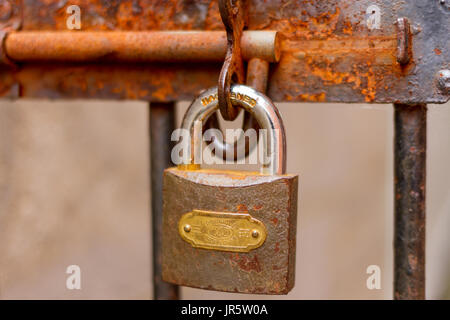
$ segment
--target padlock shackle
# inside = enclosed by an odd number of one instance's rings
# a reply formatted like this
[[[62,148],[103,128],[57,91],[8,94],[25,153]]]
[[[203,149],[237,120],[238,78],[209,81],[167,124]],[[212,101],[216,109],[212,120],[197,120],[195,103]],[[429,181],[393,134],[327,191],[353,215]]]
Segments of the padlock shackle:
[[[286,141],[284,125],[278,110],[270,98],[248,86],[237,84],[231,85],[231,101],[247,111],[258,121],[260,128],[267,130],[267,141],[266,146],[269,159],[269,163],[263,165],[260,172],[264,174],[279,175],[286,174]],[[190,131],[191,145],[188,149],[189,154],[186,158],[188,162],[183,164],[187,165],[194,164],[195,153],[202,152],[202,126],[211,115],[219,109],[217,94],[217,86],[203,92],[193,101],[184,116],[181,128]]]

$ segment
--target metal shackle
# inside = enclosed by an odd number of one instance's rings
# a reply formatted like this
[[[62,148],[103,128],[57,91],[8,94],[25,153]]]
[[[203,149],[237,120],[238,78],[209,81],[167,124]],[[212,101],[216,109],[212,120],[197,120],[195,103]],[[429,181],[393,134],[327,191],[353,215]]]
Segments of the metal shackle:
[[[230,97],[233,104],[242,108],[249,112],[259,124],[260,128],[267,130],[266,153],[269,159],[268,163],[262,165],[261,173],[265,174],[280,175],[285,174],[286,168],[286,142],[284,125],[278,110],[273,103],[270,98],[248,86],[237,84],[231,86]],[[189,131],[191,140],[190,147],[186,158],[188,162],[183,165],[194,164],[194,155],[199,152],[202,152],[202,125],[219,107],[217,86],[204,91],[192,102],[185,114],[183,119],[181,128]]]

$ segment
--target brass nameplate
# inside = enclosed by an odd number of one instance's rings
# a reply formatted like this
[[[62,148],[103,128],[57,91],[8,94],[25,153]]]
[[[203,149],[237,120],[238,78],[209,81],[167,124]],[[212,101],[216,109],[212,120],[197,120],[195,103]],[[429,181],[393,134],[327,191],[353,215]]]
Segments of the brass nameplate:
[[[267,230],[262,222],[252,217],[248,214],[217,212],[198,210],[194,210],[183,215],[180,220],[178,226],[178,232],[183,239],[194,247],[204,249],[235,252],[248,252],[261,246],[265,241],[267,234]]]

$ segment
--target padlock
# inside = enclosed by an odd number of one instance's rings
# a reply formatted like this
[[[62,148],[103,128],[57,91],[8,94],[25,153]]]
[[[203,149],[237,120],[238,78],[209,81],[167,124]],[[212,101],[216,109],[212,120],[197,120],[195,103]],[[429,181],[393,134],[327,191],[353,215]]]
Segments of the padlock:
[[[189,131],[191,141],[183,164],[165,170],[163,184],[163,226],[162,277],[164,281],[178,285],[229,292],[263,294],[286,294],[294,287],[295,275],[298,175],[285,174],[286,160],[286,147],[284,126],[277,109],[268,97],[245,85],[232,85],[230,94],[232,103],[250,112],[262,128],[267,130],[264,141],[269,160],[261,166],[261,172],[233,171],[201,168],[195,161],[195,154],[201,151],[202,145],[199,141],[198,134],[202,129],[200,124],[218,109],[217,88],[207,90],[194,100],[185,114],[181,127]]]

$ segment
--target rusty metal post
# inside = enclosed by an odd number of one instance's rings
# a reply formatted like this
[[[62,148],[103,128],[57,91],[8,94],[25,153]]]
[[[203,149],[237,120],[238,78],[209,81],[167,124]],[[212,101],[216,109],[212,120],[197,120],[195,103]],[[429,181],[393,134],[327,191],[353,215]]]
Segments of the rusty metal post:
[[[269,75],[269,62],[265,60],[257,58],[253,58],[248,61],[247,74],[246,85],[253,87],[256,90],[265,94],[267,90],[268,79]]]
[[[425,299],[425,202],[426,180],[426,154],[427,106],[423,104],[412,105],[394,104],[395,111],[394,120],[395,124],[394,155],[395,208],[394,237],[394,299],[398,300],[411,299]]]
[[[162,194],[163,170],[172,165],[170,155],[172,143],[170,138],[175,126],[175,103],[150,103],[149,108],[150,144],[151,171],[152,221],[153,247],[153,276],[154,284],[153,291],[155,300],[176,300],[179,296],[178,286],[167,283],[163,281],[161,276],[162,236]]]

